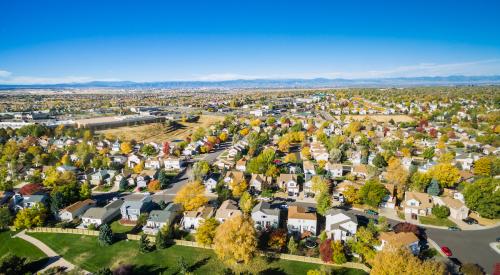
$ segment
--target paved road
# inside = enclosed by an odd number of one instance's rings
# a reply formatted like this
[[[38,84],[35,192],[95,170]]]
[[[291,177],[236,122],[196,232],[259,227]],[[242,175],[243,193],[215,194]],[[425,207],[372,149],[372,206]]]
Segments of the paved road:
[[[50,268],[58,266],[65,267],[67,271],[74,269],[76,265],[74,265],[63,258],[48,246],[42,242],[35,238],[25,234],[25,229],[14,236],[22,239],[32,244],[38,248],[49,257],[49,260],[43,268],[38,272],[42,272]],[[83,270],[84,274],[90,274],[90,272]]]

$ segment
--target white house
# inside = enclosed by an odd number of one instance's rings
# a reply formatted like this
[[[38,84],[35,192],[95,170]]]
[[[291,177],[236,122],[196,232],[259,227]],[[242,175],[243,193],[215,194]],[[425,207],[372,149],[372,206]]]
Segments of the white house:
[[[185,229],[183,230],[188,230],[192,232],[196,231],[200,224],[204,221],[214,216],[215,210],[213,207],[207,206],[202,206],[196,210],[183,212],[185,213],[181,221],[181,226]]]
[[[316,175],[316,171],[313,163],[311,162],[313,161],[305,160],[303,163],[303,173],[305,174]]]
[[[405,214],[415,214],[421,216],[426,216],[430,214],[433,206],[433,202],[431,196],[426,193],[416,192],[405,192],[405,198],[403,204]]]
[[[161,210],[152,210],[149,215],[146,224],[143,228],[143,232],[151,235],[155,235],[165,226],[169,226],[173,224],[176,219],[182,211],[182,206],[179,204],[170,203],[165,209]]]
[[[91,207],[95,206],[96,202],[90,199],[86,199],[86,200],[74,203],[59,211],[59,219],[65,221],[71,221],[75,219],[80,217],[85,211]]]
[[[338,163],[333,163],[327,162],[325,165],[325,170],[329,172],[332,177],[335,178],[342,177],[343,175],[343,168],[342,164]]]
[[[86,210],[82,217],[82,226],[87,227],[91,224],[97,227],[104,223],[107,223],[120,214],[120,208],[123,203],[123,200],[119,199],[111,202],[107,205],[103,207],[92,207]]]
[[[145,168],[148,169],[154,169],[156,170],[161,168],[162,166],[162,162],[157,158],[153,158],[145,161]]]
[[[259,230],[269,229],[274,228],[278,228],[279,224],[280,214],[280,209],[276,207],[272,207],[270,203],[262,201],[260,201],[252,210],[251,216],[253,221],[255,222],[255,227]]]
[[[164,160],[164,166],[166,170],[180,170],[183,165],[183,163],[182,159],[169,157],[170,158],[168,158]]]
[[[443,205],[448,207],[450,211],[450,218],[457,220],[461,220],[467,218],[469,213],[469,209],[462,201],[449,197],[433,197],[434,202],[438,205]]]
[[[346,241],[352,236],[356,233],[358,224],[357,223],[357,219],[351,214],[343,211],[339,209],[333,209],[333,208],[326,212],[325,219],[326,217],[325,228],[326,232],[329,238],[333,240],[340,241]]]
[[[207,192],[209,192],[213,193],[217,185],[220,174],[213,173],[209,175],[204,179],[203,183],[205,186]]]
[[[305,208],[301,206],[294,205],[289,207],[288,211],[288,215],[287,228],[290,234],[306,234],[317,235],[317,216],[315,212],[310,212]]]
[[[280,175],[278,179],[278,184],[280,188],[286,190],[289,196],[298,196],[300,191],[300,187],[298,183],[297,176],[296,174],[280,174]]]
[[[266,185],[270,186],[272,183],[272,177],[268,177],[262,174],[252,174],[251,177],[249,184],[250,189],[252,189],[256,191],[262,191],[262,188]]]

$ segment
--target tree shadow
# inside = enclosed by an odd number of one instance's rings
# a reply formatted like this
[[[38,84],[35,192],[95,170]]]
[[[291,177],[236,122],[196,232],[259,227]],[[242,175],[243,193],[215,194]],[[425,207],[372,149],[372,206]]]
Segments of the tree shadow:
[[[192,273],[193,272],[198,269],[207,264],[210,259],[210,257],[205,257],[207,258],[204,258],[196,262],[192,265],[191,265],[189,269]]]
[[[259,273],[259,274],[266,275],[284,275],[288,274],[285,272],[280,268],[270,268],[265,270],[264,270]]]
[[[159,267],[155,265],[139,265],[133,267],[133,274],[161,274],[167,270],[169,268],[167,267]]]
[[[56,257],[52,257],[55,259],[52,259],[47,257],[37,260],[31,261],[27,264],[26,269],[34,274],[38,271],[49,265],[49,264],[54,262],[58,260],[60,258]]]

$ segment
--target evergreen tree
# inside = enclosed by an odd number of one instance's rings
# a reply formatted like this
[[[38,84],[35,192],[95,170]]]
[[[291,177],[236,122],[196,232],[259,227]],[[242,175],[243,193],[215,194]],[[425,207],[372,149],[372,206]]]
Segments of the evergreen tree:
[[[146,235],[141,235],[141,237],[139,243],[139,249],[141,253],[146,253],[150,251],[150,243]]]
[[[427,193],[432,196],[438,196],[440,193],[441,192],[438,181],[434,179],[433,178],[427,189]]]
[[[168,178],[166,174],[163,170],[159,172],[158,180],[160,183],[160,189],[162,189],[162,190],[167,188],[169,183],[169,182]]]
[[[50,202],[50,208],[51,212],[55,215],[57,215],[60,209],[64,206],[63,204],[64,198],[62,193],[58,191],[54,191],[56,192],[52,192]]]
[[[110,245],[113,243],[113,233],[111,229],[108,224],[103,224],[99,229],[99,234],[98,241],[101,246],[105,246]]]
[[[124,177],[122,177],[119,183],[119,189],[122,191],[126,189],[128,185],[128,182],[126,178]]]
[[[296,254],[298,249],[298,245],[296,241],[295,241],[293,237],[292,236],[289,240],[287,247],[288,248],[288,252],[291,254]]]

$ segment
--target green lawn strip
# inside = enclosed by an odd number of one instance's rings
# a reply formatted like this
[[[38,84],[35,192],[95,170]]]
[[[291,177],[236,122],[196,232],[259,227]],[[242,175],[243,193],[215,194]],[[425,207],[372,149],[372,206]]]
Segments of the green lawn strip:
[[[114,233],[128,233],[134,229],[134,226],[126,226],[119,223],[119,220],[116,220],[112,222],[110,226],[111,228]]]
[[[218,260],[212,250],[175,245],[168,248],[143,254],[139,252],[137,241],[120,241],[110,246],[102,247],[98,245],[96,237],[70,234],[38,233],[31,233],[29,234],[45,243],[66,259],[84,269],[92,272],[104,267],[109,267],[113,268],[122,263],[127,263],[135,265],[137,270],[144,273],[159,274],[157,273],[173,274],[178,272],[178,261],[182,256],[187,263],[191,266],[195,274],[219,274],[223,273],[224,267]],[[295,261],[273,260],[266,264],[267,269],[263,274],[306,274],[308,270],[320,268],[320,265]],[[348,274],[350,275],[367,274],[362,271],[354,269],[335,269],[340,274]]]
[[[456,226],[456,224],[450,220],[448,219],[440,219],[433,216],[423,216],[419,217],[419,219],[422,224],[426,224],[438,226],[445,226],[447,227]]]
[[[40,250],[36,247],[30,243],[22,239],[18,238],[11,238],[11,236],[15,235],[15,232],[7,231],[0,232],[0,259],[9,253],[19,256],[27,258],[29,262],[34,264],[27,269],[34,272],[44,265],[47,260],[47,256]]]

